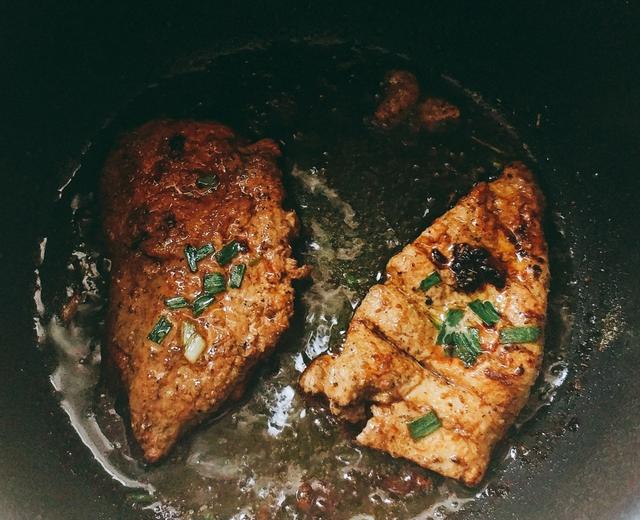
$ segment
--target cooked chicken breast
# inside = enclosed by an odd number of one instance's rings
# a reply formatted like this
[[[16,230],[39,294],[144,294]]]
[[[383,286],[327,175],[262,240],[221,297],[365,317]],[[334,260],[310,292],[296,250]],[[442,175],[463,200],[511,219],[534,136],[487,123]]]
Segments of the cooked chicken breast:
[[[296,215],[281,208],[284,194],[276,161],[280,154],[277,144],[267,139],[251,144],[242,142],[231,129],[217,123],[163,120],[151,122],[125,136],[107,160],[101,181],[106,238],[113,264],[107,328],[107,348],[128,393],[133,431],[148,461],[155,461],[165,455],[183,431],[220,407],[227,399],[240,396],[250,372],[257,362],[271,351],[290,321],[293,298],[292,281],[306,274],[291,256],[290,240],[297,232]]]
[[[359,443],[406,459],[471,486],[479,484],[485,473],[493,447],[511,425],[528,398],[531,387],[537,377],[542,358],[549,275],[546,245],[541,225],[542,198],[530,171],[520,162],[506,167],[499,180],[479,185],[388,262],[386,283],[372,287],[355,313],[342,350],[337,356],[323,355],[315,359],[301,377],[300,384],[305,393],[326,395],[333,413],[353,422],[367,421],[357,439]]]

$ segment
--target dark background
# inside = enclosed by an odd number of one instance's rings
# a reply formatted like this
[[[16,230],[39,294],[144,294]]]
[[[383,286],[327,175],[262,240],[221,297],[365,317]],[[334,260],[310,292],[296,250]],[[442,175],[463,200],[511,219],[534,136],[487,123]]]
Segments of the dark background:
[[[572,347],[590,360],[581,367],[585,389],[565,402],[567,415],[579,417],[579,431],[558,438],[551,454],[534,467],[524,468],[506,497],[488,497],[484,513],[469,513],[472,518],[630,519],[640,517],[640,346],[638,208],[640,165],[640,9],[630,2],[520,2],[487,4],[479,2],[249,2],[187,4],[182,2],[124,3],[2,3],[0,16],[0,173],[3,183],[0,192],[0,299],[0,517],[5,518],[46,519],[127,518],[130,514],[120,489],[93,463],[56,403],[33,336],[32,303],[35,250],[58,186],[73,166],[85,144],[109,115],[144,85],[169,70],[176,59],[255,41],[334,35],[407,53],[449,73],[499,106],[534,147],[541,164],[556,176],[550,184],[556,201],[567,199],[567,237],[576,258],[578,284],[588,277],[590,282],[580,289]],[[601,353],[596,340],[613,305],[620,306],[618,340]]]

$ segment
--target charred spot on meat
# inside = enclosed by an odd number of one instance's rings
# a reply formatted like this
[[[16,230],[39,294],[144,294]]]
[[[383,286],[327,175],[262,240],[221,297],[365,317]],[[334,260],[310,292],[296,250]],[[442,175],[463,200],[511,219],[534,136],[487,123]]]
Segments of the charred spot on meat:
[[[506,276],[504,270],[496,266],[497,262],[485,248],[481,247],[474,247],[466,243],[456,243],[453,248],[453,257],[450,268],[454,275],[456,284],[458,290],[468,293],[480,289],[485,283],[489,283],[500,289],[504,288]]]
[[[432,259],[435,264],[439,267],[442,268],[446,267],[449,261],[447,257],[438,249],[436,248],[432,248],[431,253]]]

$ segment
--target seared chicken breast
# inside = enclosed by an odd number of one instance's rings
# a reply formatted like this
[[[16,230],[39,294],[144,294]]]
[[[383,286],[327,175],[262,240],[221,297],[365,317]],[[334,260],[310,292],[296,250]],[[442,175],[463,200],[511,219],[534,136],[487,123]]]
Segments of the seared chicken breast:
[[[297,231],[296,215],[282,208],[284,193],[276,160],[281,154],[276,143],[267,139],[250,144],[239,139],[230,128],[214,122],[162,120],[151,122],[125,136],[107,160],[101,180],[105,235],[113,264],[107,324],[107,350],[128,392],[132,428],[148,462],[162,458],[185,430],[219,408],[228,399],[241,396],[247,378],[258,361],[272,351],[289,322],[294,295],[292,281],[306,274],[291,256],[290,241]]]
[[[542,198],[531,173],[521,162],[507,166],[498,180],[476,185],[470,193],[388,262],[386,283],[372,287],[353,316],[341,353],[335,356],[323,355],[315,359],[301,376],[300,384],[305,393],[325,395],[333,413],[349,421],[366,423],[356,439],[360,444],[414,461],[419,465],[472,486],[482,481],[494,446],[518,416],[537,377],[542,358],[549,275],[547,249],[541,225]]]

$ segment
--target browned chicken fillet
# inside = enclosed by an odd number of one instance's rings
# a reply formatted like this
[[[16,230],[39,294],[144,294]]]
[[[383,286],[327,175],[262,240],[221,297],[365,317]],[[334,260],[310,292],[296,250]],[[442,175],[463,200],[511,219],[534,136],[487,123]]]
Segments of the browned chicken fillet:
[[[297,232],[296,215],[281,208],[284,194],[276,158],[281,154],[276,143],[267,139],[251,144],[242,142],[230,128],[211,122],[161,120],[151,122],[125,136],[107,160],[101,181],[106,238],[113,264],[108,317],[108,352],[119,371],[128,394],[133,431],[148,461],[155,461],[165,455],[184,430],[202,419],[228,399],[241,396],[247,378],[257,361],[269,353],[288,324],[293,302],[292,281],[306,274],[291,256],[290,240]],[[214,284],[204,284],[205,275],[217,273],[207,279]],[[186,259],[185,247],[190,254],[191,268]],[[239,275],[244,264],[244,277]]]
[[[372,287],[354,315],[341,353],[336,356],[324,355],[314,360],[301,377],[300,384],[305,392],[326,395],[333,413],[353,422],[368,420],[357,442],[413,461],[422,466],[470,485],[478,485],[486,470],[492,449],[515,419],[527,399],[541,365],[549,276],[546,245],[541,225],[542,197],[529,170],[519,162],[506,167],[499,180],[480,184],[387,263],[387,282]],[[422,418],[437,418],[438,425],[427,435],[416,435],[409,425]],[[476,313],[477,301],[489,303],[499,316]],[[365,412],[371,402],[370,415]],[[481,348],[473,352],[473,344]]]

